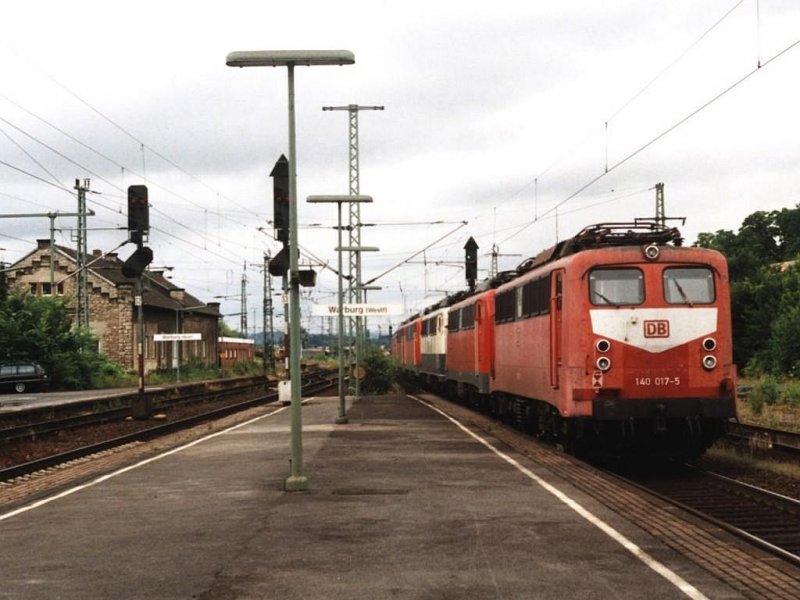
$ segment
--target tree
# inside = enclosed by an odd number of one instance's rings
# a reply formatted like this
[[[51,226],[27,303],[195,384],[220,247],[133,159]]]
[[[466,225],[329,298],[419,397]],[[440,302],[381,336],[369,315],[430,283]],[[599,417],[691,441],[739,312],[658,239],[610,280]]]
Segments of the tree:
[[[714,249],[724,254],[728,261],[731,290],[731,302],[734,342],[734,360],[741,367],[746,367],[752,372],[784,372],[792,362],[784,355],[791,349],[789,332],[793,327],[791,308],[800,298],[787,295],[794,286],[791,279],[796,276],[779,268],[778,264],[796,256],[800,245],[800,210],[796,209],[769,212],[757,211],[745,218],[737,234],[727,230],[699,234],[696,246]]]
[[[77,331],[72,328],[66,300],[58,297],[40,297],[17,292],[0,301],[0,360],[4,361],[24,359],[39,362],[48,373],[54,386],[68,388],[82,388],[91,387],[96,378],[114,371],[118,372],[119,368],[102,355],[96,353],[97,340],[86,330]]]
[[[779,212],[776,212],[774,217],[778,235],[782,258],[785,261],[797,259],[800,255],[800,203],[793,209],[783,209]]]

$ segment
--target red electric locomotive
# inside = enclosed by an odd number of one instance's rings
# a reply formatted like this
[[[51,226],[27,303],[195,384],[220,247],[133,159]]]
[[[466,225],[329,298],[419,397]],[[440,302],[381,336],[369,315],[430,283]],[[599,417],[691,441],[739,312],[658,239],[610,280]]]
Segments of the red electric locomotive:
[[[448,313],[447,342],[447,391],[450,396],[459,398],[478,408],[490,408],[489,402],[494,374],[494,334],[495,300],[494,290],[484,284],[484,288],[473,294],[463,294],[455,297]]]
[[[421,338],[420,333],[421,323],[416,315],[403,323],[393,335],[391,349],[395,362],[402,371],[415,374],[419,373],[421,358]]]
[[[632,223],[595,225],[525,262],[514,272],[504,274],[468,297],[454,298],[448,310],[446,389],[457,397],[488,408],[491,412],[534,433],[576,449],[604,447],[616,453],[641,452],[671,456],[697,455],[724,432],[725,422],[735,415],[736,368],[733,364],[729,290],[726,261],[720,253],[705,249],[680,247],[680,232],[648,220]]]

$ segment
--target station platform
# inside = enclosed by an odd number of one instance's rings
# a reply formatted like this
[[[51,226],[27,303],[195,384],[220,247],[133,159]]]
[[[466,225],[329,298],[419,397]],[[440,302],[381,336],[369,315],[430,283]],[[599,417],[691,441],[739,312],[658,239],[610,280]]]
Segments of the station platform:
[[[247,421],[17,507],[0,508],[0,598],[163,599],[292,598],[357,599],[410,598],[598,598],[741,598],[736,590],[539,465],[485,433],[475,433],[418,398],[402,395],[363,397],[348,407],[348,424],[337,425],[338,398],[309,398],[303,406],[304,471],[308,478],[307,491],[283,492],[290,452],[289,407],[267,406]]]

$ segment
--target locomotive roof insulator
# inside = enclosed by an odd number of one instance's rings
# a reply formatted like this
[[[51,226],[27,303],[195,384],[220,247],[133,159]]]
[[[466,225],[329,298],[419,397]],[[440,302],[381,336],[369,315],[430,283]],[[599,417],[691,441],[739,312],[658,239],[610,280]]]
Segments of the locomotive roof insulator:
[[[660,255],[660,248],[654,244],[650,244],[643,247],[643,252],[645,259],[650,261],[654,261],[658,259]]]

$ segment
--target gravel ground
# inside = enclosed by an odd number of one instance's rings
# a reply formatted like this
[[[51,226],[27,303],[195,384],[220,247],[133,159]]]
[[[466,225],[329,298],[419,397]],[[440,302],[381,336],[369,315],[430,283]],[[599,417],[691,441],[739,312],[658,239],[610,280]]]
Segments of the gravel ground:
[[[767,489],[782,495],[800,500],[800,477],[777,472],[768,467],[777,463],[784,463],[786,471],[800,474],[800,468],[797,456],[782,456],[776,453],[762,453],[758,455],[753,455],[749,452],[736,451],[728,442],[721,441],[708,453],[693,463],[703,469],[762,488]]]
[[[0,468],[5,468],[101,442],[165,423],[182,419],[218,408],[244,401],[252,397],[263,396],[263,391],[250,394],[193,404],[184,404],[154,411],[153,418],[146,420],[125,419],[56,433],[30,441],[11,442],[3,445],[0,455]]]

